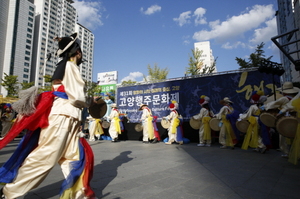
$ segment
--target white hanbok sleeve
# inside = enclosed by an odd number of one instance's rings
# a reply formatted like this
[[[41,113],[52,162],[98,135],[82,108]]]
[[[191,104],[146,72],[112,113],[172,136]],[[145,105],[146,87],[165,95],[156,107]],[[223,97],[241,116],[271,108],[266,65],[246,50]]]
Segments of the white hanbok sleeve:
[[[68,61],[66,65],[64,77],[62,82],[64,86],[66,94],[68,95],[68,99],[72,105],[78,108],[82,108],[88,106],[86,102],[85,91],[84,92],[85,87],[85,83],[82,78],[79,72],[78,66],[76,65],[70,61]]]

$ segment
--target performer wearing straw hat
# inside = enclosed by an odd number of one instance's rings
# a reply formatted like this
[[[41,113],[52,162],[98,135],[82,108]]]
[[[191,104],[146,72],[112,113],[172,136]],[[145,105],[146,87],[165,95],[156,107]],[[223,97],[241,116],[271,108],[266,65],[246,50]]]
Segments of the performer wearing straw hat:
[[[111,120],[111,123],[109,127],[109,132],[111,139],[112,137],[112,142],[118,142],[118,135],[121,134],[121,130],[120,121],[121,123],[119,116],[119,112],[115,103],[114,103],[112,104],[111,105],[111,112],[109,116],[109,120]]]
[[[241,148],[245,150],[247,150],[249,145],[251,147],[256,151],[264,154],[267,148],[263,142],[261,135],[260,131],[261,132],[262,128],[260,128],[259,117],[260,111],[259,107],[267,100],[267,96],[264,96],[262,91],[254,91],[252,94],[250,102],[252,104],[246,113],[240,115],[239,121],[240,120],[245,120],[249,121],[249,125]],[[267,139],[269,138],[268,136],[268,132],[263,131],[262,133],[267,133],[267,136],[263,136]],[[270,139],[269,142],[267,143],[270,143]]]
[[[220,119],[221,121],[219,125],[220,126],[219,141],[219,143],[223,146],[219,147],[222,149],[226,149],[227,147],[231,147],[229,148],[234,149],[235,142],[236,138],[232,127],[230,122],[226,117],[227,115],[232,113],[234,110],[232,106],[233,102],[227,97],[224,98],[224,99],[220,101],[220,104],[223,105],[218,114],[216,115],[217,119]]]
[[[40,94],[36,102],[37,87],[34,91],[35,95],[30,95],[29,98],[30,103],[21,98],[19,109],[14,106],[13,107],[20,116],[5,138],[0,141],[0,150],[24,129],[29,130],[21,141],[15,152],[7,162],[0,169],[0,183],[6,183],[0,194],[1,198],[7,198],[11,199],[20,197],[41,184],[56,163],[59,163],[65,178],[60,193],[60,198],[85,198],[94,199],[95,195],[90,186],[90,181],[93,174],[93,152],[90,146],[85,139],[79,136],[81,121],[81,112],[83,108],[88,106],[87,99],[84,91],[85,83],[82,78],[78,66],[82,60],[82,53],[79,40],[77,38],[77,32],[68,37],[56,38],[59,48],[55,54],[63,59],[58,64],[52,78],[53,91]],[[23,106],[32,111],[21,111]],[[31,104],[37,105],[32,107],[28,106]]]
[[[183,138],[181,126],[180,124],[181,122],[179,118],[180,116],[177,110],[178,108],[178,104],[175,100],[169,104],[170,114],[167,116],[162,118],[170,121],[170,127],[168,128],[168,132],[169,140],[164,144],[171,144],[174,142],[175,142],[181,145],[183,144]]]
[[[280,110],[278,114],[276,115],[279,116],[285,114],[289,114],[289,112],[294,111],[295,111],[294,108],[291,103],[293,99],[297,94],[300,90],[298,87],[294,87],[292,82],[286,82],[281,86],[283,87],[276,89],[279,91],[284,95],[280,98],[275,101],[270,102],[260,107],[261,110],[278,109]],[[279,142],[280,150],[285,154],[281,154],[283,158],[287,158],[288,156],[291,144],[291,139],[285,137],[281,135],[279,135]]]
[[[143,128],[143,139],[142,137],[143,143],[149,143],[150,140],[153,143],[157,143],[158,141],[159,140],[155,137],[154,130],[153,120],[152,111],[147,107],[149,106],[145,104],[141,104],[139,110],[144,112],[142,112],[141,120]]]
[[[209,125],[209,122],[212,117],[214,117],[214,113],[211,110],[209,105],[210,99],[210,98],[204,95],[200,96],[199,105],[202,107],[199,114],[192,117],[196,120],[200,120],[202,121],[199,129],[199,144],[196,145],[200,147],[206,146],[209,147],[211,146],[211,129]]]

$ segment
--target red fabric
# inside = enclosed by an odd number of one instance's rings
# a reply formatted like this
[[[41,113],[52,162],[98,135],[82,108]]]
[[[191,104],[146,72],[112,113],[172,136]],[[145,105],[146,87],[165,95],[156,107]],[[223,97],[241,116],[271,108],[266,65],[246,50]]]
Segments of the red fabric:
[[[199,100],[199,104],[201,104],[206,100],[202,98],[202,99]]]
[[[175,107],[175,106],[172,102],[169,106],[170,109],[171,107],[171,109]]]
[[[41,94],[40,94],[37,101],[37,105],[36,110],[32,115],[28,116],[24,116],[16,121],[6,136],[1,140],[0,141],[0,150],[4,147],[9,143],[18,135],[25,129],[31,130],[32,131],[38,128],[44,128],[48,126],[48,118],[53,102],[55,96],[54,96],[52,92],[45,92]]]
[[[86,160],[85,166],[83,178],[83,184],[85,188],[85,196],[87,196],[89,198],[95,198],[95,194],[93,190],[92,190],[90,186],[90,182],[93,176],[94,160],[94,155],[92,150],[90,146],[86,140],[84,139],[86,138],[80,138],[80,141],[84,148],[85,154],[85,162]]]
[[[260,95],[256,94],[252,95],[252,100],[254,101],[258,101],[260,99]]]

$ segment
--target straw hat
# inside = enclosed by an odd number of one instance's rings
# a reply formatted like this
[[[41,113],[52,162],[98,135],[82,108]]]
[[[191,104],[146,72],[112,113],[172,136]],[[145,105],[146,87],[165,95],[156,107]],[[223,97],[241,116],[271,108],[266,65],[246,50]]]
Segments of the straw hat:
[[[145,104],[141,104],[139,109],[137,110],[143,110],[141,109],[145,106],[149,106]]]
[[[227,97],[226,96],[223,100],[227,103],[234,103]]]
[[[298,93],[300,89],[298,87],[294,87],[292,82],[285,82],[282,87],[281,87],[277,89],[275,89],[283,93],[289,94]]]

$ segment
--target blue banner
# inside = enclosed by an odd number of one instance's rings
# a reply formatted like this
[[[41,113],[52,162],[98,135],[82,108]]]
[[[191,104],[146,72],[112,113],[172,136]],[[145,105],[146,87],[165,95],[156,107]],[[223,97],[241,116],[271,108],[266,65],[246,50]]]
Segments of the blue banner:
[[[118,87],[117,92],[117,101],[118,108],[121,113],[126,113],[131,122],[135,123],[139,121],[142,113],[138,110],[141,104],[147,104],[154,116],[158,116],[158,122],[163,117],[170,114],[169,105],[174,99],[179,105],[179,113],[183,116],[184,121],[188,121],[192,116],[198,114],[201,108],[198,102],[201,95],[207,95],[210,99],[210,107],[215,114],[218,113],[222,105],[218,102],[225,97],[229,97],[234,102],[233,107],[240,112],[246,111],[250,105],[250,98],[253,91],[263,90],[266,96],[273,93],[273,82],[274,80],[275,89],[280,86],[280,78],[276,75],[261,73],[256,70],[255,71],[231,73],[225,74],[220,74],[195,78],[189,78],[189,77],[178,80],[161,82],[157,83],[139,85],[123,87]]]

